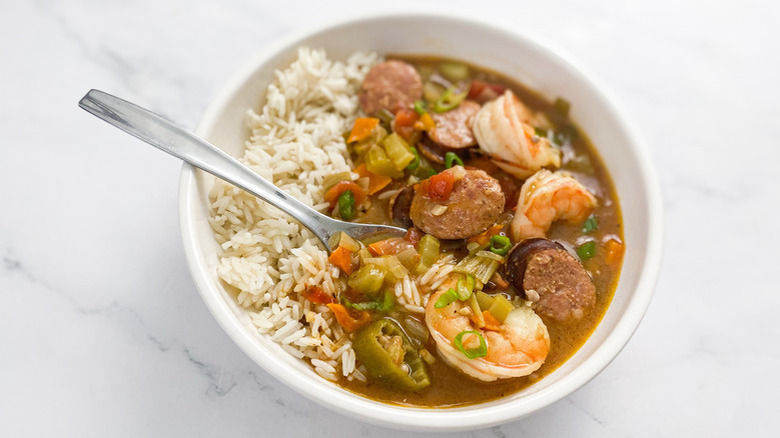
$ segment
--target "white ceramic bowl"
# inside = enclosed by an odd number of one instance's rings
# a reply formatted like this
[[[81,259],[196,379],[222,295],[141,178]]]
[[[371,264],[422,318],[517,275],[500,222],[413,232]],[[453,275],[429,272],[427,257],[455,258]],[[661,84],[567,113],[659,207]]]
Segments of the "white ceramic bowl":
[[[634,332],[649,304],[660,267],[662,220],[660,195],[649,157],[630,125],[597,83],[555,50],[533,38],[466,17],[402,13],[362,17],[308,32],[271,46],[227,85],[208,108],[197,130],[200,135],[235,157],[242,154],[247,133],[243,125],[246,109],[258,107],[275,69],[286,66],[294,59],[298,46],[324,47],[332,58],[344,59],[353,51],[370,49],[381,53],[432,54],[462,59],[501,72],[530,86],[548,97],[563,96],[572,103],[572,117],[587,133],[598,149],[612,175],[622,205],[626,251],[621,277],[614,299],[603,320],[587,342],[569,361],[537,383],[517,393],[495,401],[460,408],[434,409],[398,407],[370,400],[346,391],[316,375],[310,366],[285,353],[278,345],[254,332],[246,314],[223,288],[216,275],[218,247],[207,222],[208,210],[207,194],[213,182],[212,177],[185,164],[180,181],[180,219],[186,256],[193,279],[210,311],[230,337],[258,364],[275,377],[302,394],[334,411],[373,423],[398,428],[434,431],[471,429],[507,422],[538,410],[568,395],[590,380],[616,356]]]

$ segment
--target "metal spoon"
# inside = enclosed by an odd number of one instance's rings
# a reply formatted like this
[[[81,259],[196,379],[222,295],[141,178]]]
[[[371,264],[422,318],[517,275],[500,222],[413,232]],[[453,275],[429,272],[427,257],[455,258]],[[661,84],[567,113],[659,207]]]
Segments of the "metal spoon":
[[[345,232],[357,240],[384,235],[402,235],[406,233],[405,229],[390,226],[354,223],[337,220],[317,212],[286,193],[238,161],[208,142],[154,113],[131,103],[106,93],[92,89],[79,102],[79,106],[93,115],[157,148],[197,167],[250,193],[284,211],[312,231],[329,250],[333,250],[331,243],[333,237],[340,232]]]

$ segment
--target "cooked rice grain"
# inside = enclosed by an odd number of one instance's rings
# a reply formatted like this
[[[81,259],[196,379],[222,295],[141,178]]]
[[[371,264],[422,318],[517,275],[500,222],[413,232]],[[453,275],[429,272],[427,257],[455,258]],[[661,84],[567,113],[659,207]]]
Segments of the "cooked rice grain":
[[[343,286],[337,271],[327,263],[327,254],[311,233],[274,207],[218,179],[210,193],[211,212],[209,223],[222,250],[216,274],[226,283],[238,289],[237,303],[249,310],[250,320],[259,334],[267,334],[286,351],[298,358],[309,357],[317,373],[329,380],[335,380],[338,374],[366,380],[355,368],[355,356],[346,335],[340,327],[332,327],[335,321],[326,306],[318,306],[315,310],[299,295],[307,286],[317,284],[328,294],[336,295]],[[350,170],[351,163],[341,134],[351,125],[358,112],[357,92],[366,73],[380,58],[374,53],[355,53],[345,63],[327,59],[325,51],[300,48],[297,60],[285,69],[276,72],[276,81],[267,88],[265,105],[257,111],[249,111],[246,122],[250,132],[242,162],[259,174],[307,205],[324,212],[322,181],[326,175]]]

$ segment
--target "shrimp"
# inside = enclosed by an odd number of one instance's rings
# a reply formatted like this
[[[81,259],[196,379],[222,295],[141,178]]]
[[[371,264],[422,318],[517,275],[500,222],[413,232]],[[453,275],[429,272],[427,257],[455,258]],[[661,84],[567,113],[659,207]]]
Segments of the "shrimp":
[[[548,139],[537,135],[533,127],[528,123],[533,117],[531,111],[523,105],[511,91],[507,90],[502,96],[486,104],[482,108],[475,116],[473,126],[473,132],[481,150],[489,156],[498,167],[519,178],[526,178],[545,166],[561,167],[561,152],[552,146]]]
[[[546,327],[541,319],[530,307],[522,306],[511,311],[500,326],[481,329],[476,327],[462,309],[470,309],[465,302],[456,301],[442,308],[436,308],[435,303],[446,290],[444,289],[431,296],[426,308],[425,317],[426,323],[441,355],[446,362],[470,376],[485,381],[493,381],[500,379],[525,376],[534,372],[543,364],[550,350],[550,338]],[[484,357],[469,358],[454,345],[455,339],[463,331],[476,332],[484,339],[487,346],[487,353]],[[479,338],[473,334],[462,335],[462,343],[464,347],[471,348],[471,343],[477,344]]]
[[[571,223],[583,221],[592,211],[598,203],[595,196],[567,172],[559,171],[554,173],[544,169],[539,171],[526,181],[522,186],[518,200],[518,207],[511,226],[511,236],[515,242],[534,237],[546,237],[546,233],[552,223],[557,220],[565,220]]]

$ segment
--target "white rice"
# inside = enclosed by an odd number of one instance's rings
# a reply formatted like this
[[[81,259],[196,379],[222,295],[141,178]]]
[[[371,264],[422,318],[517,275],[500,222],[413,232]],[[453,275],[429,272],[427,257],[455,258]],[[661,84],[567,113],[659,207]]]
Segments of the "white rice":
[[[301,296],[308,286],[316,285],[335,298],[346,287],[343,279],[339,279],[339,269],[329,264],[327,252],[309,231],[275,208],[229,184],[218,181],[210,193],[211,211],[209,222],[222,249],[217,273],[224,282],[237,290],[237,302],[249,311],[250,320],[259,334],[268,336],[294,357],[309,361],[318,375],[334,381],[340,376],[365,381],[365,370],[356,363],[355,353],[347,336],[328,307],[311,303]],[[322,182],[327,175],[351,170],[351,162],[341,134],[350,127],[358,113],[357,92],[366,73],[380,59],[376,53],[356,53],[344,62],[328,60],[325,51],[300,48],[297,60],[285,69],[276,72],[276,81],[267,88],[265,105],[257,112],[249,110],[246,122],[251,134],[241,161],[253,170],[302,202],[321,212],[326,212]],[[423,313],[427,294],[420,291],[416,282],[407,276],[396,284],[394,292],[400,305],[412,313]],[[418,279],[420,285],[441,284],[452,269],[453,261],[445,258]]]

